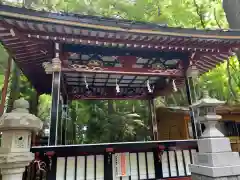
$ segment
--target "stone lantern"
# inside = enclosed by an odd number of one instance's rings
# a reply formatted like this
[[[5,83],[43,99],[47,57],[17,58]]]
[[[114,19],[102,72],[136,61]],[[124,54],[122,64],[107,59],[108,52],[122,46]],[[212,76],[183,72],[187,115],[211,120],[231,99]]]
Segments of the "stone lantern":
[[[192,107],[196,113],[196,118],[199,122],[204,124],[205,126],[205,130],[202,134],[201,138],[207,138],[220,137],[224,137],[224,136],[221,131],[216,128],[216,125],[218,122],[222,117],[221,116],[216,114],[216,108],[221,105],[225,104],[225,101],[220,101],[214,98],[210,98],[207,91],[204,91],[203,94],[203,98],[197,102],[192,105]]]
[[[236,179],[240,178],[240,158],[238,152],[232,152],[231,147],[230,140],[222,134],[222,132],[216,128],[216,125],[221,118],[221,116],[216,114],[216,107],[225,103],[224,101],[220,101],[214,98],[210,98],[207,91],[205,91],[202,99],[192,105],[193,109],[198,112],[197,114],[197,118],[200,122],[204,124],[206,128],[202,134],[201,138],[198,141],[198,147],[199,151],[194,158],[194,163],[190,165],[190,169],[192,174],[192,180],[203,179],[228,179],[232,178]]]
[[[40,130],[42,126],[42,123],[40,119],[33,115],[28,112],[29,107],[29,103],[24,99],[20,99],[15,101],[13,107],[13,111],[9,113],[5,113],[0,119],[0,131],[2,132],[2,136],[0,152],[0,165],[2,177],[3,180],[22,180],[22,175],[25,170],[25,166],[26,166],[34,159],[34,155],[30,152],[31,140],[31,132],[35,131],[36,132]]]

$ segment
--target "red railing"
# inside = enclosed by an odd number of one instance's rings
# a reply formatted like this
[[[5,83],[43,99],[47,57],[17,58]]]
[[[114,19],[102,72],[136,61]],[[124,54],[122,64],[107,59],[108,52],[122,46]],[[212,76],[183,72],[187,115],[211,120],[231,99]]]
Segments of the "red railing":
[[[146,170],[146,179],[173,179],[190,180],[190,175],[187,169],[189,163],[192,163],[192,157],[191,150],[197,149],[196,141],[192,140],[188,140],[186,141],[170,141],[148,142],[117,143],[107,144],[79,145],[51,146],[52,147],[46,146],[34,147],[30,150],[37,155],[35,159],[27,168],[23,175],[23,180],[57,180],[59,173],[57,176],[57,162],[60,160],[65,162],[65,172],[69,167],[67,166],[68,162],[68,158],[75,159],[75,167],[70,168],[75,168],[75,172],[77,172],[79,167],[76,165],[79,163],[78,158],[82,158],[81,162],[85,161],[86,164],[90,157],[94,157],[94,161],[93,164],[99,163],[95,160],[101,156],[102,156],[104,169],[102,180],[113,180],[114,174],[113,162],[114,153],[128,152],[132,155],[142,157],[145,152],[145,157],[149,152],[153,158],[152,162],[155,169],[155,175],[149,174],[151,173]],[[176,167],[177,174],[171,173],[171,163],[175,162],[175,166],[178,166],[178,156],[182,154],[182,167]],[[136,167],[138,170],[138,176],[142,175],[140,168],[141,164],[146,164],[146,168],[147,170],[149,161],[147,156],[145,161],[145,163],[140,162],[138,159],[136,163]],[[164,171],[163,166],[168,167],[169,174]],[[186,150],[189,155],[188,161],[186,158],[185,160],[185,154]],[[171,161],[170,153],[174,156],[175,161]],[[65,173],[63,180],[69,180]],[[81,178],[85,178],[89,175],[84,175],[80,174],[83,176],[86,176]],[[165,160],[161,158],[165,155]],[[92,173],[96,173],[96,169]],[[95,178],[97,178],[97,174],[95,174]],[[141,157],[141,161],[144,159]],[[84,171],[87,172],[86,168]],[[76,177],[79,176],[75,174]]]

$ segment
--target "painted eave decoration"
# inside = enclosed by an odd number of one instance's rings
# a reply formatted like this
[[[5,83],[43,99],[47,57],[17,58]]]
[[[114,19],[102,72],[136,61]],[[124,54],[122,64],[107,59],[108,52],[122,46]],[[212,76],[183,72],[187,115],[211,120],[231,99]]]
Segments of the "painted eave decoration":
[[[125,98],[146,98],[150,91],[155,96],[164,94],[170,92],[172,82],[178,88],[183,84],[184,72],[190,61],[190,65],[194,64],[199,71],[200,75],[208,71],[231,56],[232,49],[239,48],[240,42],[240,32],[229,30],[204,30],[177,28],[169,27],[165,25],[106,18],[73,14],[41,12],[27,9],[0,5],[0,40],[3,45],[14,58],[14,60],[28,78],[39,93],[51,93],[51,74],[46,74],[44,67],[50,69],[51,61],[55,56],[55,48],[54,44],[58,43],[60,48],[60,58],[62,62],[63,82],[71,98],[76,99],[94,99],[98,97],[105,99],[117,99],[115,91],[119,93],[118,97]]]

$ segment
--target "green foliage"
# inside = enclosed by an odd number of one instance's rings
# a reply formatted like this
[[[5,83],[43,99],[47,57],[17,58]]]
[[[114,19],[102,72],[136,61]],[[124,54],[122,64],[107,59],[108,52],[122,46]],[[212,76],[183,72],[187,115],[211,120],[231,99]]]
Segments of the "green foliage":
[[[7,62],[8,56],[8,55],[6,51],[0,43],[0,93],[2,93],[2,88],[4,81],[4,77],[5,71],[7,68],[8,60]]]
[[[227,28],[228,26],[222,6],[222,0],[46,0],[42,1],[38,0],[24,0],[24,6],[38,10],[71,12],[75,13],[127,19],[134,21],[143,21],[188,28]],[[68,137],[79,143],[85,143],[108,142],[119,141],[146,140],[150,138],[149,123],[149,109],[147,108],[147,102],[139,101],[74,101],[69,108],[69,113],[71,120],[68,121]],[[197,97],[201,96],[202,87],[207,87],[211,95],[232,104],[238,102],[240,95],[240,68],[238,59],[234,56],[230,61],[218,66],[213,70],[200,77],[195,83]],[[11,79],[11,89],[14,93],[9,97],[11,99],[17,96],[22,96],[30,101],[34,101],[35,92],[25,77],[21,75],[20,80],[18,78],[18,71],[15,67]],[[157,104],[162,106],[171,105],[183,106],[187,105],[185,89],[182,89],[168,97],[162,97],[157,99]],[[38,116],[44,120],[49,120],[49,116],[51,100],[50,96],[46,95],[42,95],[39,100]],[[0,46],[0,52],[2,56],[0,58],[0,82],[2,85],[3,79],[3,75],[7,62],[7,58],[6,51]],[[16,6],[23,6],[22,1],[12,1],[2,0],[2,2]],[[141,118],[129,118],[127,115],[136,112]]]
[[[44,94],[40,96],[39,99],[38,113],[37,115],[41,120],[46,121],[44,120],[49,120],[50,116],[50,113],[49,115],[51,108],[51,96]]]
[[[200,78],[199,86],[206,86],[212,96],[215,97],[219,98],[219,99],[228,101],[228,103],[236,103],[236,102],[240,96],[240,68],[238,59],[236,57],[232,57],[229,61],[229,73],[227,68],[228,64],[227,62],[216,67],[216,69],[205,74]],[[235,98],[232,93],[237,94]],[[229,81],[231,77],[232,81],[230,83]]]
[[[85,138],[82,139],[82,142],[88,143],[105,142],[127,141],[142,140],[148,139],[150,135],[148,126],[149,116],[148,108],[146,108],[146,102],[144,101],[85,101],[80,102],[86,105],[81,105],[80,110],[78,106],[77,108],[77,112],[82,111],[77,117],[70,117],[72,118],[76,118],[77,128],[81,130],[86,126]],[[109,105],[113,105],[112,111],[109,111]],[[76,108],[71,108],[71,112],[75,110]],[[77,104],[76,100],[75,102],[71,104]],[[134,117],[139,114],[139,117]],[[134,108],[135,113],[132,112]],[[129,116],[133,114],[133,117]]]

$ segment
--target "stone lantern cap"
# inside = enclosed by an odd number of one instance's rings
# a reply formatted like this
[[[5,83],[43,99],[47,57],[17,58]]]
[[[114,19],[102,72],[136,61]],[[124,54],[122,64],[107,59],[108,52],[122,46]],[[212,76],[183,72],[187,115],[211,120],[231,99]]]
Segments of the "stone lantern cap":
[[[210,107],[208,106],[213,107],[217,107],[217,106],[225,104],[225,101],[221,101],[215,98],[213,98],[209,97],[208,92],[207,90],[204,90],[203,94],[203,98],[198,101],[197,102],[192,104],[191,106],[192,108],[207,107],[207,106]]]
[[[0,118],[0,131],[11,130],[22,130],[39,131],[42,127],[43,123],[42,122],[39,118],[34,115],[30,114],[28,110],[29,109],[29,105],[28,101],[27,101],[22,98],[17,100],[14,103],[12,112],[3,114]]]

